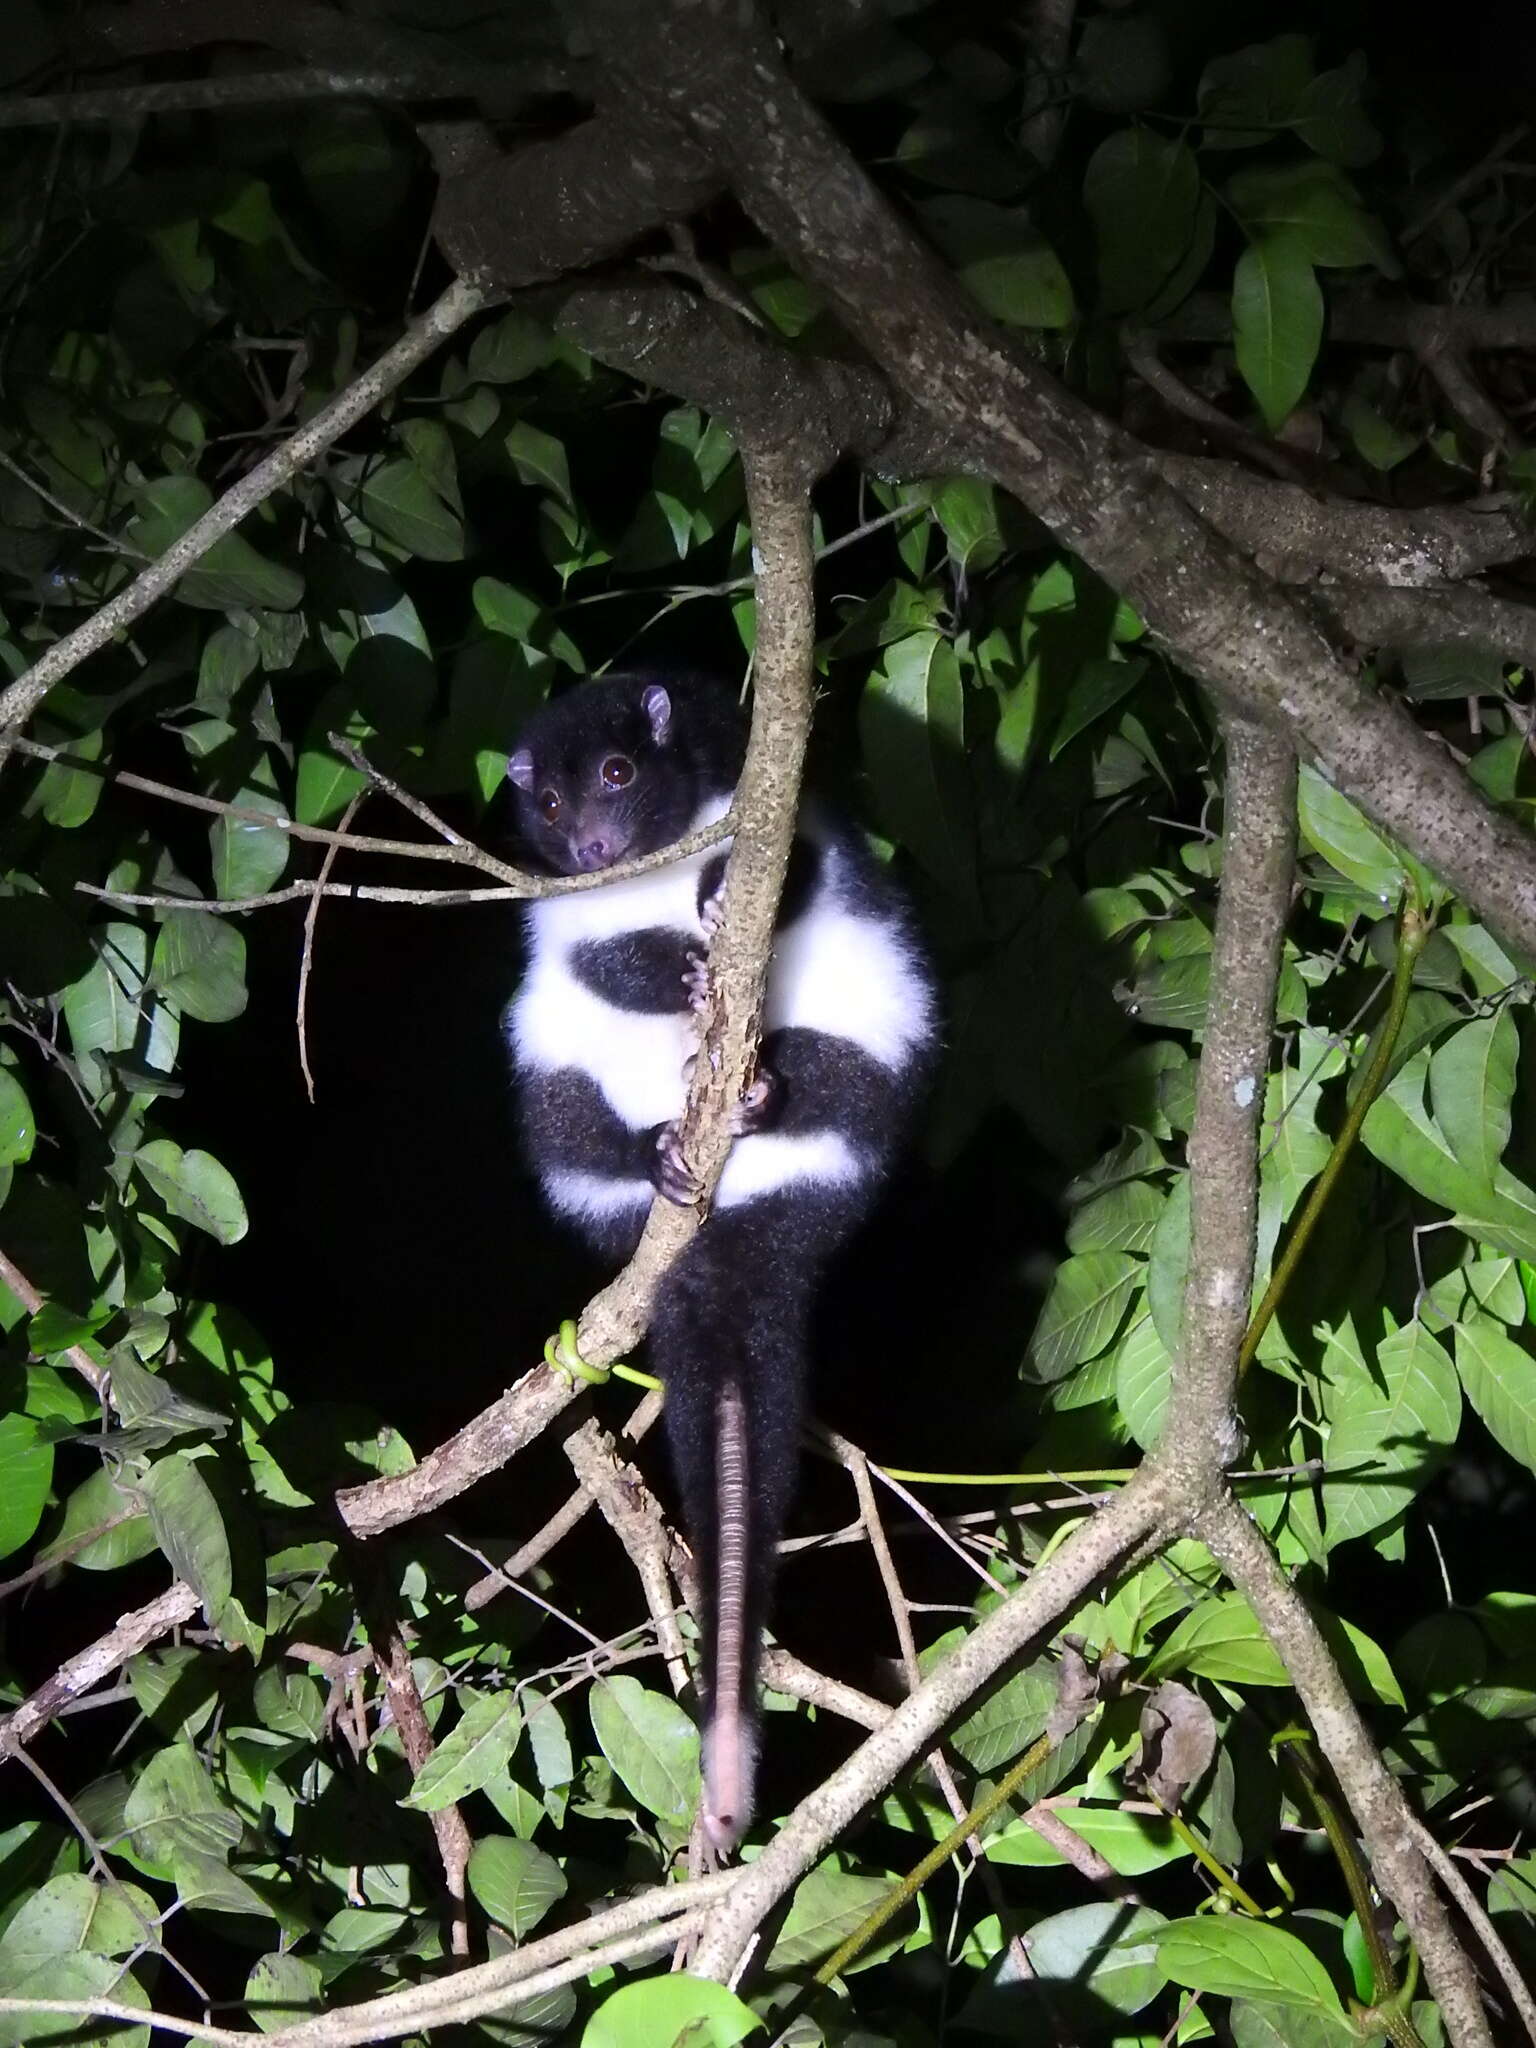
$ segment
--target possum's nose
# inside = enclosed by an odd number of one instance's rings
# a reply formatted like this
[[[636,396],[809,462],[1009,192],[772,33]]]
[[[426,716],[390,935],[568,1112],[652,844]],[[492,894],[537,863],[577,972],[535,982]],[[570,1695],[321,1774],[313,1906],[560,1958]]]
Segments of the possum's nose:
[[[614,857],[612,841],[604,837],[597,837],[575,848],[577,866],[580,871],[591,872],[609,865]]]

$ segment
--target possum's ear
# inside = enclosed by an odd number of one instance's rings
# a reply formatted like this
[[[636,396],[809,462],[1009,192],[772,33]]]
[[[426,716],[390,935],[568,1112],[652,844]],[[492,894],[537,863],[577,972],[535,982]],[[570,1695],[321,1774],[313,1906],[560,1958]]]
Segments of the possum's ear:
[[[641,703],[650,724],[653,741],[658,745],[664,745],[670,730],[672,711],[670,695],[666,689],[659,685],[651,685],[643,691]]]
[[[524,790],[532,789],[535,777],[533,757],[527,748],[516,750],[509,758],[507,772],[509,779],[518,787]]]

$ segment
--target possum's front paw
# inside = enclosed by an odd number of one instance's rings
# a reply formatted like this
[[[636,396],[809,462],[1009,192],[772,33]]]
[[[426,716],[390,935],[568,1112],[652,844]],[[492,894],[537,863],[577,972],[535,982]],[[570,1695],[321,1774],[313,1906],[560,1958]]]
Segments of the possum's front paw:
[[[694,1206],[702,1198],[699,1182],[683,1155],[678,1124],[670,1123],[661,1127],[657,1136],[651,1176],[654,1186],[664,1198],[678,1206]]]
[[[697,1016],[708,1005],[710,985],[708,958],[705,951],[690,950],[687,954],[684,975],[684,989],[689,1009]]]

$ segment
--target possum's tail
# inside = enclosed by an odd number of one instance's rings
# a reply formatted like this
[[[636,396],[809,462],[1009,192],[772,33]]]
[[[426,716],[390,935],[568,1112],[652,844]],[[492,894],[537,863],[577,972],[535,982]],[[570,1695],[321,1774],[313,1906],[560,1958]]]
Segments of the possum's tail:
[[[650,1329],[651,1353],[664,1382],[666,1430],[700,1580],[701,1675],[705,1829],[722,1855],[735,1845],[751,1817],[756,1752],[756,1679],[762,1632],[773,1590],[777,1545],[793,1490],[803,1406],[810,1307],[825,1249],[806,1228],[805,1208],[771,1198],[713,1214],[662,1283]]]

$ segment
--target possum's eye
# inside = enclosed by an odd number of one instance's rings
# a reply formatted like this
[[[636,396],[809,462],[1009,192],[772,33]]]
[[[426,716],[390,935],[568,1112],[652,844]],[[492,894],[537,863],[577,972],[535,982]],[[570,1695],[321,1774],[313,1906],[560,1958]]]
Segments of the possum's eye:
[[[605,788],[611,790],[621,790],[632,782],[636,772],[632,760],[620,754],[614,754],[604,759],[600,771],[600,778]]]
[[[538,807],[546,820],[553,821],[558,815],[562,806],[562,800],[558,792],[552,788],[547,788],[540,793],[538,800]]]

